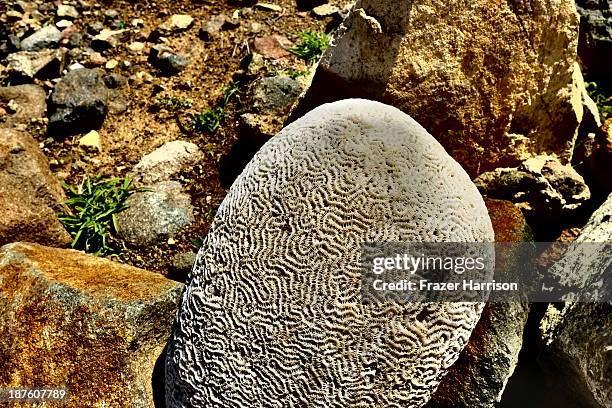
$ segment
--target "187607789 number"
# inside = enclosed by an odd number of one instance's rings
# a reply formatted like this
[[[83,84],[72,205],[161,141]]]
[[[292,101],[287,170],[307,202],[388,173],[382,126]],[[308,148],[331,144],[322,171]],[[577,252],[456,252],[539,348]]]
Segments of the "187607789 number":
[[[68,397],[68,391],[64,388],[27,388],[0,388],[0,402],[9,402],[32,401],[66,401]]]

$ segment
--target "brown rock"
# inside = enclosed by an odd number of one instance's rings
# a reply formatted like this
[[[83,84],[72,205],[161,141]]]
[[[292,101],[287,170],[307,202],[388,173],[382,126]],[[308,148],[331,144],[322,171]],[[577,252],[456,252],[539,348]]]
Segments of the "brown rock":
[[[0,387],[22,387],[26,385],[41,385],[67,388],[70,396],[64,407],[124,407],[135,408],[154,407],[152,381],[154,366],[164,347],[173,322],[182,285],[156,274],[72,250],[54,249],[32,244],[17,243],[4,246],[0,251]]]
[[[291,54],[286,50],[293,44],[285,36],[277,35],[271,35],[264,37],[257,37],[254,41],[254,51],[268,58],[277,59],[283,58],[288,56]]]
[[[529,304],[517,302],[494,302],[486,305],[468,343],[460,355],[457,361],[450,369],[427,405],[426,408],[490,408],[501,399],[501,395],[516,366],[523,341],[523,333],[529,311]],[[521,211],[509,201],[485,199],[495,234],[495,242],[518,242],[531,240],[531,232]],[[508,259],[496,259],[497,263],[513,261]]]
[[[44,117],[46,109],[46,95],[43,89],[36,85],[31,85],[10,86],[0,88],[0,104],[12,102],[17,106],[16,112],[7,116],[5,120],[0,122],[0,126],[6,127],[10,127],[16,124],[28,124],[33,119]]]
[[[10,242],[19,241],[28,241],[57,246],[66,246],[70,241],[70,237],[59,222],[53,209],[66,198],[59,182],[49,170],[49,165],[46,158],[39,149],[37,143],[26,133],[11,129],[0,129],[0,211],[3,215],[0,219],[0,245]]]
[[[312,86],[292,116],[291,121],[322,103],[352,97],[362,97],[383,101],[408,113],[438,139],[455,159],[473,176],[503,166],[513,166],[527,158],[524,154],[549,153],[557,155],[563,164],[568,163],[583,114],[582,93],[584,86],[581,74],[575,62],[579,21],[573,0],[562,0],[554,4],[541,0],[526,3],[515,1],[501,3],[484,0],[468,2],[445,2],[429,0],[423,2],[401,1],[360,0],[337,31],[317,70]]]

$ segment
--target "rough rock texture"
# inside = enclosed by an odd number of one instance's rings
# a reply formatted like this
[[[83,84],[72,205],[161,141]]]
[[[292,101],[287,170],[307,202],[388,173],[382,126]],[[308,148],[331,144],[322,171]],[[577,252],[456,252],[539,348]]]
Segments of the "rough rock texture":
[[[524,161],[520,166],[513,168],[500,168],[480,175],[474,182],[482,193],[488,197],[504,199],[514,202],[531,219],[535,217],[552,217],[575,210],[590,198],[590,192],[582,177],[570,165],[563,165],[553,157],[545,155],[539,155]]]
[[[299,96],[306,87],[304,81],[290,78],[286,76],[279,75],[274,77],[264,77],[258,80],[253,87],[251,111],[240,116],[241,134],[260,139],[265,141],[280,131],[292,105],[296,102]]]
[[[592,408],[609,408],[612,404],[612,353],[610,349],[612,342],[612,303],[568,303],[559,311],[554,305],[550,305],[541,324],[542,337],[545,343],[544,354],[540,359],[557,382],[560,375],[565,381],[558,387],[558,391],[569,401],[575,401],[575,406],[579,408],[585,407]]]
[[[26,38],[21,41],[21,48],[25,51],[36,51],[48,48],[56,48],[61,38],[61,32],[53,25],[48,25],[43,27]]]
[[[348,100],[318,107],[266,143],[240,175],[221,204],[199,256],[181,303],[176,329],[169,345],[166,369],[167,403],[170,408],[187,406],[228,407],[316,406],[325,407],[420,406],[430,397],[445,370],[456,360],[478,319],[483,304],[469,303],[401,304],[372,305],[361,302],[360,281],[361,243],[368,241],[493,241],[493,231],[483,200],[465,172],[419,124],[393,107],[366,100]]]
[[[493,408],[498,403],[510,377],[514,373],[523,341],[523,334],[529,312],[529,304],[517,302],[493,302],[486,305],[466,347],[462,351],[456,363],[450,368],[426,407],[431,408]],[[515,205],[508,201],[485,199],[495,234],[495,242],[519,242],[531,240],[531,232],[522,213]],[[512,259],[501,259],[497,257],[495,262],[517,262]]]
[[[578,128],[583,115],[581,92],[584,87],[580,71],[575,63],[579,22],[574,2],[570,0],[546,0],[496,2],[481,0],[468,2],[431,0],[416,2],[409,0],[398,1],[360,0],[336,32],[331,45],[320,62],[313,84],[291,118],[297,118],[320,103],[356,96],[380,100],[397,107],[410,115],[427,129],[468,172],[472,177],[498,167],[513,166],[533,153],[557,154],[563,164],[569,162]]]
[[[88,131],[101,126],[107,114],[108,90],[100,74],[95,69],[77,69],[66,74],[56,85],[50,98],[50,108],[49,131],[54,133],[71,134]]]
[[[576,0],[577,8],[580,14],[580,22],[579,55],[582,62],[587,68],[588,74],[593,77],[599,77],[603,79],[612,79],[612,61],[609,56],[612,55],[612,1],[608,0]]]
[[[13,53],[6,57],[7,69],[10,75],[20,78],[54,78],[58,77],[63,68],[64,62],[64,54],[59,50],[45,50],[37,52],[29,51],[25,51]]]
[[[117,220],[119,228],[119,235],[126,241],[139,246],[146,246],[163,243],[176,234],[180,229],[194,222],[193,209],[189,195],[182,193],[180,183],[175,181],[164,181],[147,188],[148,191],[134,193],[125,201],[128,208],[117,215]]]
[[[588,135],[581,143],[572,164],[579,173],[583,175],[592,192],[595,199],[602,198],[602,202],[612,191],[612,179],[609,174],[612,174],[612,119],[608,119],[596,132]]]
[[[591,217],[579,235],[569,248],[561,260],[554,265],[550,272],[551,276],[555,278],[556,286],[571,288],[588,288],[588,294],[595,296],[598,291],[609,293],[612,288],[612,276],[610,276],[610,265],[612,265],[612,194],[606,201]],[[585,244],[589,242],[605,243],[604,247]]]
[[[164,45],[157,45],[159,46],[152,47],[147,61],[162,72],[165,75],[173,76],[177,74],[187,66],[189,61],[186,56],[175,53],[168,47]]]
[[[167,181],[175,178],[181,173],[189,170],[205,157],[197,145],[187,142],[178,140],[166,143],[152,152],[144,156],[134,168],[131,174],[132,180],[136,183],[147,185],[161,181]]]
[[[54,249],[32,244],[17,243],[0,248],[0,387],[21,387],[25,384],[65,387],[69,389],[70,399],[65,407],[108,407],[153,408],[152,381],[153,368],[164,347],[171,328],[182,285],[156,274],[71,250]]]
[[[54,246],[66,246],[70,241],[70,237],[58,220],[53,209],[57,207],[58,203],[66,199],[59,182],[50,171],[47,159],[39,149],[36,141],[26,133],[11,129],[0,129],[0,214],[0,245],[11,242],[20,241],[29,241]]]
[[[46,95],[43,89],[36,85],[28,85],[10,86],[0,88],[0,103],[8,104],[11,100],[16,107],[15,112],[0,120],[0,127],[10,127],[17,124],[28,124],[34,119],[38,119],[45,116],[46,108]]]

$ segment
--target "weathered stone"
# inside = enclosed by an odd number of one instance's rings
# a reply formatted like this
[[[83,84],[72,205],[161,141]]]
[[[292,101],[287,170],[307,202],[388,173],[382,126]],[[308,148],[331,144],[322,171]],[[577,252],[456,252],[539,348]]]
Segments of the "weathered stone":
[[[218,36],[222,28],[226,21],[227,15],[222,14],[211,17],[208,21],[203,23],[199,31],[199,36],[201,40],[209,41]]]
[[[193,252],[182,252],[175,255],[173,259],[169,276],[176,280],[182,281],[186,281],[187,277],[191,271],[194,265],[196,260],[197,254]]]
[[[189,61],[186,56],[174,53],[169,47],[161,45],[152,47],[148,58],[148,62],[159,70],[165,75],[176,75],[186,67]]]
[[[586,67],[588,73],[592,78],[612,79],[612,62],[609,57],[612,53],[612,1],[608,0],[576,0],[577,9],[580,14],[580,33],[578,51],[581,61]]]
[[[486,305],[466,347],[462,351],[457,361],[449,370],[425,408],[493,408],[500,401],[507,382],[514,372],[523,342],[523,334],[529,312],[528,303],[512,302],[493,302]],[[531,240],[531,232],[522,213],[515,205],[508,201],[485,199],[490,218],[493,226],[496,242],[512,242],[516,243]],[[497,264],[510,262],[516,264],[518,257],[513,259],[496,259]],[[510,268],[523,267],[525,265],[511,265]]]
[[[612,341],[612,303],[569,303],[562,307],[550,305],[540,325],[541,332],[544,343],[544,351],[539,360],[555,380],[550,383],[557,384],[556,391],[568,402],[578,407],[605,408],[612,406],[612,352],[610,348]]]
[[[94,130],[92,130],[78,140],[78,144],[83,147],[90,148],[100,151],[101,149],[100,140],[100,136],[98,132]]]
[[[0,88],[0,103],[9,103],[11,100],[16,107],[15,112],[0,119],[0,127],[10,127],[17,124],[28,124],[34,119],[45,117],[46,107],[46,95],[43,89],[36,85],[19,85]]]
[[[285,36],[277,35],[269,35],[271,36],[259,37],[254,38],[254,51],[268,58],[277,59],[283,58],[289,56],[290,54],[287,50],[292,44]]]
[[[581,294],[583,301],[585,296],[592,298],[598,296],[598,292],[609,291],[612,286],[612,278],[610,274],[610,266],[612,262],[612,194],[591,217],[577,238],[567,249],[564,255],[549,271],[549,275],[554,283],[555,288],[564,288],[568,290],[561,292],[573,292],[578,288],[590,292]],[[597,245],[590,245],[587,243],[605,243],[604,247]],[[567,301],[574,299],[576,295],[568,295]]]
[[[53,209],[66,198],[59,182],[50,171],[48,161],[39,148],[35,140],[27,134],[13,129],[0,129],[0,214],[0,245],[11,242],[22,241],[36,242],[47,245],[58,246],[65,246],[71,241],[70,237],[58,220]]]
[[[53,25],[47,25],[21,41],[21,48],[25,51],[36,51],[48,48],[56,48],[61,38],[61,32]]]
[[[10,54],[6,59],[7,63],[7,71],[12,75],[25,78],[55,78],[59,76],[63,68],[64,60],[64,54],[59,50],[44,50],[39,52],[28,51],[24,51]]]
[[[127,209],[117,215],[117,220],[119,228],[119,235],[128,242],[138,246],[149,246],[163,243],[171,238],[183,228],[194,222],[193,209],[189,195],[182,192],[180,183],[175,181],[164,181],[148,187],[148,191],[134,193],[126,201]]]
[[[57,5],[57,17],[62,18],[75,19],[79,17],[79,14],[77,10],[74,6],[62,4]]]
[[[612,173],[612,119],[608,119],[595,133],[589,134],[582,139],[575,153],[572,164],[579,173],[583,175],[592,192],[593,197],[597,200],[601,199],[603,201],[612,191],[612,180],[610,176]]]
[[[71,250],[54,249],[32,244],[17,243],[4,246],[0,251],[0,381],[3,387],[21,387],[25,384],[43,384],[48,387],[67,388],[69,392],[67,407],[89,407],[148,408],[154,406],[152,383],[154,367],[164,347],[171,328],[182,286],[157,274]]]
[[[100,50],[104,50],[115,47],[120,44],[126,30],[123,29],[115,30],[102,29],[99,34],[95,35],[92,40],[91,45],[93,49]]]
[[[287,117],[291,108],[305,88],[304,83],[286,76],[279,75],[274,77],[265,77],[260,79],[255,83],[252,95],[252,110],[240,116],[240,124],[241,134],[251,137],[262,138],[266,139],[271,137],[282,129],[283,123]]]
[[[158,30],[161,35],[167,35],[184,31],[188,30],[193,24],[194,20],[190,15],[182,14],[174,14],[156,28],[157,32]]]
[[[314,16],[321,18],[330,17],[338,14],[340,10],[340,8],[334,5],[326,4],[324,4],[313,8],[312,12]]]
[[[557,155],[563,165],[569,162],[583,112],[581,102],[581,75],[575,62],[578,37],[578,18],[573,0],[561,0],[553,4],[543,0],[527,3],[515,1],[492,5],[489,0],[462,2],[445,2],[430,0],[418,3],[408,0],[400,1],[360,0],[336,32],[318,67],[313,84],[292,116],[292,121],[321,103],[352,97],[364,97],[383,101],[399,108],[412,116],[435,136],[472,177],[499,167],[512,167],[527,158],[516,153],[525,151],[530,155],[544,153]],[[515,146],[521,140],[524,146]]]
[[[101,75],[94,69],[80,69],[67,73],[56,85],[51,95],[49,107],[50,112],[49,127],[49,132],[64,135],[86,132],[101,127],[107,113],[108,91]]]
[[[176,179],[180,173],[190,170],[205,157],[198,146],[192,143],[183,141],[172,141],[166,143],[152,152],[144,156],[134,168],[130,176],[135,183],[147,185],[161,181],[166,181]]]
[[[575,210],[590,198],[590,192],[582,177],[570,165],[562,165],[555,157],[541,155],[528,159],[515,168],[499,168],[493,171],[481,174],[474,182],[482,193],[488,197],[509,200],[516,204],[525,214],[528,218],[539,217],[555,217],[562,213]]]
[[[346,100],[315,109],[268,141],[234,182],[215,217],[193,271],[181,305],[175,331],[168,348],[166,369],[167,407],[174,408],[184,406],[233,405],[242,407],[279,406],[422,406],[432,394],[444,373],[458,357],[479,317],[482,304],[449,303],[385,303],[383,311],[380,304],[363,302],[360,286],[361,246],[366,241],[390,242],[435,241],[492,242],[493,232],[484,202],[466,173],[420,125],[398,109],[372,101]]]

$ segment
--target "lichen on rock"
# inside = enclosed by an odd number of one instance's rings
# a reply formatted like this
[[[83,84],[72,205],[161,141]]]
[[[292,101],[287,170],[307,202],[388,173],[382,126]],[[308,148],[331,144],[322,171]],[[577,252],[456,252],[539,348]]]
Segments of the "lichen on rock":
[[[466,173],[418,123],[394,107],[367,100],[346,100],[319,107],[287,127],[263,146],[232,186],[217,213],[182,298],[174,334],[169,344],[166,371],[167,403],[169,407],[327,407],[420,406],[428,400],[446,369],[457,359],[478,319],[483,305],[479,303],[392,304],[376,305],[361,303],[360,280],[360,246],[366,241],[493,242],[493,231],[484,201]]]

